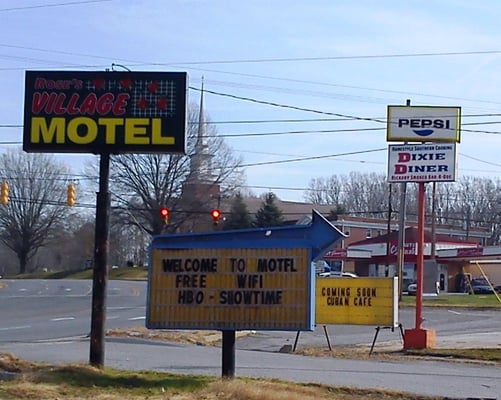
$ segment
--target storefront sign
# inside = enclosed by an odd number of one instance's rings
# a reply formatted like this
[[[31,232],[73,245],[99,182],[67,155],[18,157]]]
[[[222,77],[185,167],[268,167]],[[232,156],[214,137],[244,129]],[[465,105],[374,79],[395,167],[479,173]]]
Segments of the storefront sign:
[[[440,182],[455,181],[456,177],[456,143],[441,143],[439,144],[417,144],[389,145],[388,156],[388,182]]]
[[[387,141],[422,142],[460,142],[460,121],[461,111],[460,107],[442,107],[420,106],[398,106],[388,105],[387,122]]]

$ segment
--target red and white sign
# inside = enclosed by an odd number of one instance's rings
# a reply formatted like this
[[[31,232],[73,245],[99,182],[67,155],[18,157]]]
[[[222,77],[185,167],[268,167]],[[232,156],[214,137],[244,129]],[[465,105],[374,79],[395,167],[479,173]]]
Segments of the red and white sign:
[[[417,253],[417,243],[415,242],[406,242],[404,245],[404,255],[416,255]],[[398,242],[392,241],[390,243],[390,254],[393,255],[397,255],[398,253]]]
[[[347,256],[347,250],[345,249],[334,249],[336,250],[331,250],[326,253],[323,258],[326,259],[345,259]]]
[[[456,177],[456,143],[432,143],[430,144],[413,144],[389,145],[388,156],[388,182],[446,182],[455,181]]]
[[[478,247],[476,248],[461,248],[457,249],[457,257],[475,257],[482,256],[483,254],[483,248]]]

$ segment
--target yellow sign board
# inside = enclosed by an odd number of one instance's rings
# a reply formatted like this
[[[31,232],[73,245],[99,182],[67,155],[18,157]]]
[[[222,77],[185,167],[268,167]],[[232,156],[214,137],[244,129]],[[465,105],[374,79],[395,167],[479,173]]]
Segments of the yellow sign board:
[[[316,324],[372,325],[397,327],[399,322],[398,317],[398,278],[337,278],[324,277],[316,279],[316,292],[315,296],[316,310]]]
[[[253,249],[213,249],[198,248],[194,249],[152,249],[151,268],[149,273],[147,323],[147,328],[238,330],[248,329],[271,330],[313,330],[313,304],[312,271],[310,267],[310,249],[304,248],[274,249],[265,248]]]

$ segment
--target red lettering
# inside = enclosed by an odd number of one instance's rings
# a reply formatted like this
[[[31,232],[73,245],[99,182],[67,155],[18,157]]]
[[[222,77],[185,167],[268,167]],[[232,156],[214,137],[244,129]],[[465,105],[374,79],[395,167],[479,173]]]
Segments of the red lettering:
[[[90,93],[83,101],[80,107],[80,114],[83,115],[87,114],[89,115],[93,115],[95,114],[97,99],[96,95],[94,93]]]
[[[66,108],[64,106],[64,102],[66,98],[66,95],[63,93],[59,93],[57,96],[54,109],[54,113],[57,115],[62,115],[66,112]]]
[[[115,116],[122,115],[126,112],[126,108],[128,100],[129,100],[130,96],[128,93],[119,93],[113,107],[113,113]]]
[[[411,154],[409,153],[398,153],[398,162],[407,162],[411,160]]]
[[[67,109],[67,114],[72,115],[77,115],[80,111],[80,110],[77,105],[78,101],[79,101],[80,95],[77,93],[73,93],[70,98],[68,102]]]
[[[131,96],[127,93],[121,93],[116,96],[112,93],[106,93],[98,97],[95,93],[89,93],[82,101],[80,93],[73,93],[68,98],[68,94],[61,92],[60,93],[54,92],[49,93],[45,91],[43,92],[37,92],[33,93],[31,110],[33,114],[38,114],[43,113],[61,115],[65,114],[72,115],[106,115],[111,113],[116,116],[123,115],[127,112],[126,107]]]
[[[45,107],[47,103],[48,99],[49,96],[47,92],[36,92],[33,94],[32,103],[32,113],[37,114],[41,112]]]
[[[44,89],[45,87],[45,79],[43,78],[37,78],[35,81],[35,86],[34,84],[35,89]]]
[[[112,93],[106,93],[99,98],[97,102],[97,113],[100,115],[104,115],[108,113],[111,109],[113,106],[113,101],[114,97]]]
[[[45,108],[46,109],[46,113],[51,114],[52,114],[54,110],[55,104],[57,97],[57,93],[53,92],[48,95],[49,96],[47,104]]]
[[[407,173],[407,167],[406,165],[396,164],[394,174],[403,174]]]

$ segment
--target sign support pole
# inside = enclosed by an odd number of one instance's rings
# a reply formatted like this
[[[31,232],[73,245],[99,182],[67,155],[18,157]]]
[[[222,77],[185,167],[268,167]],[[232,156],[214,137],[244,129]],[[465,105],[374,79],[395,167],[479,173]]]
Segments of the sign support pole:
[[[417,250],[417,287],[416,296],[415,319],[415,328],[410,330],[405,330],[404,343],[404,349],[422,349],[435,347],[436,335],[434,330],[430,330],[422,329],[422,309],[423,297],[424,241],[425,207],[425,182],[418,182],[418,227]]]
[[[418,182],[418,215],[417,260],[417,284],[416,299],[415,322],[415,330],[421,329],[422,325],[422,316],[423,294],[423,280],[424,256],[423,252],[424,248],[424,231],[425,209],[425,182]]]
[[[236,334],[235,330],[222,330],[222,378],[233,378],[235,375],[235,340]]]
[[[106,292],[108,276],[108,270],[107,266],[108,258],[109,204],[110,197],[108,189],[109,183],[109,176],[110,154],[107,152],[103,152],[100,157],[99,190],[97,194],[94,260],[92,302],[91,329],[90,338],[90,356],[89,361],[91,365],[101,368],[104,366],[104,349],[106,306]]]

